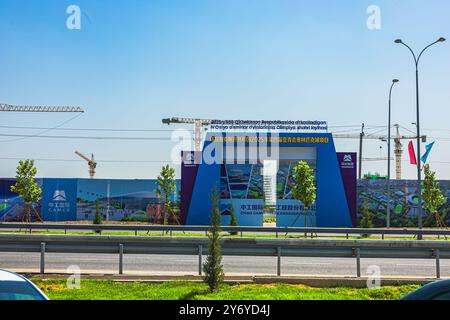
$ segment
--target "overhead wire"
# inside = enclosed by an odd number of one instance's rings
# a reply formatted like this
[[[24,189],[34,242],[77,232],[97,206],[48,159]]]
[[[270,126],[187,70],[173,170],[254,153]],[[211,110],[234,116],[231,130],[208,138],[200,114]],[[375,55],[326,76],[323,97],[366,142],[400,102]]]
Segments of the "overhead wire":
[[[64,159],[48,158],[44,158],[22,157],[24,158],[16,157],[0,157],[0,160],[10,160],[15,161],[27,159],[31,159],[36,161],[55,162],[84,162],[83,160],[71,159]],[[98,159],[94,160],[98,163],[164,163],[173,162],[170,160],[96,160]]]
[[[88,131],[111,132],[171,132],[175,130],[167,129],[127,129],[105,128],[58,128],[60,127],[53,128],[43,127],[21,126],[12,126],[0,125],[0,128],[10,129],[14,129],[37,130],[44,130],[67,131]],[[190,131],[194,131],[192,130],[187,130]]]
[[[0,143],[14,142],[24,140],[33,137],[37,137],[52,130],[59,128],[70,122],[74,120],[82,115],[82,113],[79,113],[67,120],[52,128],[48,128],[34,135],[30,136],[23,136],[19,138],[15,139],[6,140],[0,141]]]
[[[52,135],[35,135],[13,134],[6,134],[0,133],[0,136],[7,137],[14,137],[33,138],[56,139],[75,139],[98,140],[140,140],[163,141],[169,141],[172,139],[169,137],[121,137],[115,136],[117,137],[111,136],[70,136],[66,135],[62,136]],[[0,141],[1,142],[10,142],[14,140],[10,140],[8,141]]]

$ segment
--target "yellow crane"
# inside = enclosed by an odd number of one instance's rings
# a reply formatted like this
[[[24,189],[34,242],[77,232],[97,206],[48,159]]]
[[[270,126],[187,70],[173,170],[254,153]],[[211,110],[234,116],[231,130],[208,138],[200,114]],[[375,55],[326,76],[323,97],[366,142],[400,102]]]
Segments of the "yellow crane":
[[[89,170],[89,175],[91,179],[93,179],[95,175],[95,171],[97,164],[94,159],[94,155],[92,153],[90,158],[86,156],[80,152],[79,151],[75,151],[75,154],[82,158],[84,160],[88,162]]]

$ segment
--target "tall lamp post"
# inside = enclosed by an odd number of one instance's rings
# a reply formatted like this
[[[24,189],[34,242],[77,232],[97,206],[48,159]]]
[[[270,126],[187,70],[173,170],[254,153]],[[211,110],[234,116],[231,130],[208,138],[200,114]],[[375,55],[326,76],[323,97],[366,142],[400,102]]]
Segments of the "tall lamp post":
[[[400,39],[395,40],[395,43],[405,45],[403,46],[407,47],[412,54],[414,59],[416,71],[416,98],[417,128],[417,155],[418,155],[416,160],[417,164],[417,168],[418,196],[418,225],[419,229],[423,229],[422,218],[422,195],[421,176],[420,153],[421,153],[420,142],[421,137],[420,134],[420,127],[419,92],[419,73],[418,68],[421,57],[426,50],[432,46],[438,43],[447,41],[442,37],[437,40],[424,48],[417,57],[415,53],[411,48]],[[422,238],[422,233],[418,233],[418,239],[421,240]]]
[[[388,122],[388,158],[387,173],[388,171],[387,178],[387,199],[388,197],[387,205],[386,226],[388,228],[390,228],[390,198],[391,200],[390,193],[390,176],[391,170],[390,166],[391,152],[391,103],[392,91],[395,84],[399,82],[399,80],[397,79],[393,79],[390,89],[389,94],[389,101]]]

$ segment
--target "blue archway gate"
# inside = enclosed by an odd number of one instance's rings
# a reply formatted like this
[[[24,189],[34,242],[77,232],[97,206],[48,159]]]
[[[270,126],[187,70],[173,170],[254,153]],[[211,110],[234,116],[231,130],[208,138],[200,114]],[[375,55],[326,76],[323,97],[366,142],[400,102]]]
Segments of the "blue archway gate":
[[[208,225],[211,209],[211,192],[216,185],[220,193],[220,207],[222,214],[222,223],[227,226],[232,205],[240,226],[263,226],[264,192],[264,184],[262,170],[264,160],[269,159],[278,161],[278,171],[276,175],[276,190],[277,226],[305,226],[305,221],[308,226],[327,227],[352,227],[356,219],[356,153],[336,153],[332,135],[328,133],[282,133],[278,134],[244,133],[217,133],[209,132],[206,138],[202,153],[183,152],[181,191],[183,220],[186,224],[199,225]],[[317,201],[308,211],[290,195],[290,187],[293,182],[289,175],[291,168],[303,159],[314,169],[317,186]],[[298,218],[299,214],[308,218]]]

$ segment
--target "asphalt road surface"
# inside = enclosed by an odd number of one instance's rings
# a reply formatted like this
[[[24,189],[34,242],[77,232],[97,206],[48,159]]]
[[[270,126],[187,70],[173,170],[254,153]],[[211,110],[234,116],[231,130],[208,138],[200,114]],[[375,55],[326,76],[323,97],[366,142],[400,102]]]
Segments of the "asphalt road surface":
[[[124,274],[173,275],[194,275],[198,273],[198,256],[164,255],[124,255]],[[45,257],[45,268],[47,273],[66,273],[69,266],[78,266],[83,274],[118,274],[118,255],[108,254],[55,254],[47,253]],[[349,258],[282,258],[282,275],[348,276],[356,276],[356,260]],[[369,266],[378,266],[382,277],[394,276],[399,277],[434,277],[436,273],[435,260],[395,259],[361,259],[361,266],[362,276],[369,275],[368,270]],[[225,272],[230,275],[276,275],[277,261],[276,257],[236,257],[224,256],[223,261]],[[0,253],[0,268],[20,272],[38,272],[40,264],[40,255],[36,253]],[[441,277],[450,277],[450,261],[441,260]]]

